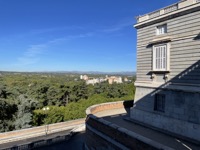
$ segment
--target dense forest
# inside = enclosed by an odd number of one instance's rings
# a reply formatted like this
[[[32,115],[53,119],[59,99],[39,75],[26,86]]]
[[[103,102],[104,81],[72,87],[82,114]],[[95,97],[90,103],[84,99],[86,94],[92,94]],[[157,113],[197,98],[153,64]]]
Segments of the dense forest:
[[[125,82],[121,84],[115,84],[109,85],[108,82],[105,82],[93,85],[86,85],[84,80],[80,80],[79,75],[61,74],[53,74],[48,73],[44,74],[38,73],[1,73],[0,76],[0,132],[10,131],[20,129],[27,128],[33,126],[39,126],[48,123],[55,123],[85,117],[85,112],[86,108],[94,104],[112,101],[125,100],[129,100],[133,99],[135,89],[133,85],[134,77],[128,77],[131,78],[131,82]],[[43,108],[49,106],[49,111],[44,111]]]

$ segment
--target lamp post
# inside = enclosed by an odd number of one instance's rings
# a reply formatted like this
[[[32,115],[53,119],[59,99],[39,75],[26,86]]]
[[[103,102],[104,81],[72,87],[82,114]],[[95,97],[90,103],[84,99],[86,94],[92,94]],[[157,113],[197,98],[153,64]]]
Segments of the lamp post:
[[[45,114],[45,118],[47,113],[47,112],[49,109],[49,107],[45,107],[41,110],[43,110]],[[48,123],[47,125],[45,121],[45,134],[47,137],[48,129]]]

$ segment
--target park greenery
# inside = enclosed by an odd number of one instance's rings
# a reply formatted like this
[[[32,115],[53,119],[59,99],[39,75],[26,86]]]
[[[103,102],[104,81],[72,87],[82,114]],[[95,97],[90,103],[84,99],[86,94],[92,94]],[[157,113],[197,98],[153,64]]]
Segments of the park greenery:
[[[108,82],[105,82],[93,85],[86,85],[84,81],[79,79],[79,75],[49,73],[11,73],[5,72],[0,74],[0,132],[12,131],[13,130],[28,128],[34,126],[39,126],[44,124],[48,124],[66,121],[86,117],[85,111],[87,107],[95,104],[114,101],[125,100],[132,100],[134,96],[135,89],[133,83],[135,77],[131,77],[131,82],[125,82],[121,84],[115,84],[109,85]],[[44,111],[42,108],[49,106],[49,111]]]

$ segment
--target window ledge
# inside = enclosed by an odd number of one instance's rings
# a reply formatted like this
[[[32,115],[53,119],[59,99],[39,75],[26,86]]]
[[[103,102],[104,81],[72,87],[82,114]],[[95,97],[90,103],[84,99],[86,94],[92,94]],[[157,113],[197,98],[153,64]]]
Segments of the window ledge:
[[[152,70],[149,72],[154,73],[170,73],[170,70]]]
[[[149,43],[150,45],[163,42],[167,42],[172,40],[172,37],[168,36],[160,36],[162,37],[157,37],[150,42]]]

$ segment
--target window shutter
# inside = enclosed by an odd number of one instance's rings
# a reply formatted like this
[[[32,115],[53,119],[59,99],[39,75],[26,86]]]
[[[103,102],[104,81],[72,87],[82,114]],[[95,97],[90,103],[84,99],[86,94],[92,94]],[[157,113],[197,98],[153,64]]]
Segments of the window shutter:
[[[166,58],[167,51],[167,49],[166,45],[160,45],[162,46],[158,46],[154,47],[153,52],[154,50],[153,55],[153,69],[156,70],[160,70],[160,71],[168,69],[167,68],[167,64],[166,66],[167,62],[167,56]]]

